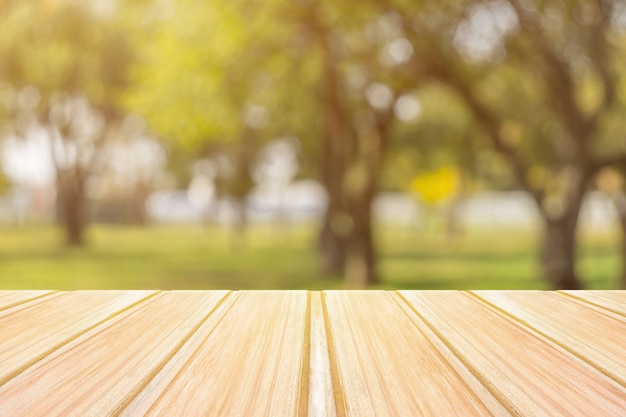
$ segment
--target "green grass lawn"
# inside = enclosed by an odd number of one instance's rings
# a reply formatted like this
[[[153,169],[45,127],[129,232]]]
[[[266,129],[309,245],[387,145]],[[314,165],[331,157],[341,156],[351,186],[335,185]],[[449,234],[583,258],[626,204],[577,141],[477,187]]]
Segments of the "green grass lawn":
[[[325,278],[320,277],[313,248],[315,229],[311,226],[295,226],[285,229],[268,225],[253,227],[244,242],[235,242],[226,227],[158,226],[143,228],[94,226],[88,231],[89,246],[83,249],[63,248],[61,231],[53,227],[0,228],[0,289],[274,289],[344,289],[341,277]],[[399,227],[379,227],[382,281],[378,289],[544,289],[544,284],[538,279],[539,271],[535,262],[535,235],[532,231],[514,230],[472,230],[453,243],[443,236]],[[618,234],[583,233],[581,237],[578,268],[587,288],[612,289],[620,268]]]

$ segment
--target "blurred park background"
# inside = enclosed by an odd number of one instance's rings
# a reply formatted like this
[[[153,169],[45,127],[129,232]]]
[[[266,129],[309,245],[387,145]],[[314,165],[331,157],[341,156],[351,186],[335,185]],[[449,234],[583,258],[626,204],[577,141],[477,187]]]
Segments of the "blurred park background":
[[[0,0],[0,289],[55,288],[61,289],[210,288],[249,289],[401,288],[416,289],[626,289],[626,0],[262,0]]]

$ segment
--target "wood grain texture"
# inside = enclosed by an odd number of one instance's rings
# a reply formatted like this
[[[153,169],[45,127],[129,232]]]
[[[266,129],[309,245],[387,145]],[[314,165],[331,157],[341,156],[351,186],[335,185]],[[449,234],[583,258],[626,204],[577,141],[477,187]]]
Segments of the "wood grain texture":
[[[314,291],[86,291],[64,292],[30,291],[0,291],[0,416],[105,416],[109,417],[160,416],[344,417],[353,416],[626,416],[626,292],[454,291]]]
[[[606,309],[622,316],[626,316],[626,290],[614,291],[601,291],[598,290],[594,291],[562,291],[562,293],[567,295],[592,304],[599,307]]]
[[[214,330],[219,322],[224,319],[225,315],[238,299],[241,293],[230,293],[229,296],[223,298],[220,303],[216,305],[214,309],[180,347],[152,377],[146,379],[145,385],[141,387],[133,398],[129,398],[129,402],[119,409],[116,415],[120,417],[144,416],[159,398],[167,387],[171,384],[173,380],[187,364],[193,356],[197,352],[199,347]]]
[[[626,387],[626,363],[624,356],[626,345],[626,318],[607,312],[603,314],[556,293],[536,291],[474,291],[476,295],[541,333],[553,341],[599,369]]]
[[[59,293],[52,297],[41,298],[27,308],[6,310],[0,314],[0,327],[2,334],[0,341],[0,357],[4,359],[0,363],[0,385],[28,366],[32,365],[70,340],[77,337],[87,329],[99,323],[120,310],[150,295],[151,291],[117,291],[79,292]]]
[[[516,414],[522,416],[615,416],[626,415],[626,389],[593,367],[536,333],[490,308],[470,295],[455,291],[424,292],[412,291],[401,291],[402,296],[456,352],[466,365]]]
[[[126,397],[167,358],[180,342],[223,296],[225,292],[171,292],[157,295],[114,318],[101,329],[95,329],[60,349],[0,387],[0,406],[3,414],[13,416],[107,416],[112,414],[126,401]]]
[[[308,398],[308,417],[334,417],[337,415],[334,390],[331,373],[326,324],[321,294],[318,292],[311,293],[310,333],[311,337],[310,344],[310,360]]]
[[[484,416],[493,414],[466,384],[437,348],[432,343],[415,325],[390,294],[383,292],[337,292],[329,291],[325,298],[338,378],[343,394],[339,414],[347,416]]]
[[[14,291],[2,290],[0,293],[0,311],[8,309],[28,302],[53,293],[53,291],[46,291],[44,290],[40,291],[36,290],[28,291]]]
[[[307,295],[305,291],[282,292],[272,291],[244,292],[215,329],[205,340],[148,412],[146,416],[297,416],[302,402],[300,384],[308,381],[302,381],[302,368],[309,365],[303,363],[303,351],[306,345]]]

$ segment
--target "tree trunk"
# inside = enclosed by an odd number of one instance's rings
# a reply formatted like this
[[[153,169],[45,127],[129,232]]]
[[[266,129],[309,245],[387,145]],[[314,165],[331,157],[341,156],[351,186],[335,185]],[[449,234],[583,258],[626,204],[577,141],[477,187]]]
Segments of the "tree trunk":
[[[130,199],[129,206],[130,204],[130,214],[129,218],[132,225],[145,226],[149,224],[149,216],[146,208],[146,204],[151,192],[151,187],[145,184],[138,184],[135,188],[134,192]]]
[[[450,201],[445,214],[445,222],[446,236],[449,244],[453,247],[458,243],[463,232],[463,228],[461,216],[466,187],[466,181],[467,183],[466,175],[462,169],[459,169],[459,181],[458,188],[454,193]]]
[[[571,290],[582,289],[581,283],[576,273],[575,266],[575,238],[577,222],[577,212],[573,218],[574,214],[565,215],[555,220],[551,219],[545,219],[541,248],[541,254],[540,259],[544,278],[551,285],[552,289]]]
[[[336,154],[336,145],[331,144],[333,136],[329,135],[324,138],[320,167],[322,172],[321,179],[327,195],[327,205],[318,238],[317,247],[320,258],[320,269],[325,276],[335,276],[343,274],[346,263],[348,236],[351,231],[351,223],[346,205],[346,197],[342,185],[345,174],[345,163],[342,153]]]
[[[352,200],[351,209],[352,229],[348,241],[347,254],[345,270],[346,281],[350,286],[357,287],[366,287],[378,283],[378,277],[376,265],[376,254],[374,242],[372,218],[373,189],[362,193],[356,198]]]
[[[323,220],[321,229],[319,233],[317,245],[318,253],[320,257],[322,273],[326,276],[338,276],[343,274],[346,258],[346,239],[333,229],[333,217],[337,214],[327,209]]]
[[[622,227],[622,271],[619,278],[617,285],[617,289],[626,290],[626,216],[621,216],[620,220],[620,224]]]
[[[327,205],[326,210],[319,234],[317,245],[320,257],[321,271],[328,276],[334,276],[343,274],[345,270],[347,253],[348,237],[351,231],[351,220],[348,213],[346,196],[344,186],[346,174],[354,149],[354,140],[350,126],[351,122],[344,108],[340,91],[342,87],[328,39],[323,35],[322,44],[324,52],[324,70],[319,92],[320,96],[320,103],[325,103],[320,110],[322,127],[319,160],[320,177],[327,194]]]
[[[374,241],[372,210],[373,192],[369,191],[351,197],[349,205],[344,212],[327,208],[318,240],[318,250],[321,256],[323,272],[329,276],[344,275],[347,283],[353,287],[366,287],[377,283],[378,279],[376,267],[376,253]]]
[[[231,238],[232,248],[235,251],[240,251],[245,250],[247,241],[248,223],[246,197],[245,196],[241,198],[237,198],[235,206],[236,214],[232,228]]]
[[[65,231],[67,246],[75,247],[84,246],[85,242],[84,236],[85,230],[85,193],[83,181],[79,178],[79,174],[72,172],[63,172],[58,174],[58,194],[60,214],[60,219]]]
[[[592,173],[588,172],[584,174],[572,173],[567,191],[557,201],[561,204],[551,207],[546,199],[540,209],[544,222],[543,239],[540,249],[540,258],[544,279],[550,284],[553,289],[568,290],[575,290],[582,289],[582,285],[576,271],[576,237],[579,215]],[[550,196],[544,196],[549,200]]]
[[[328,202],[318,240],[318,251],[321,256],[322,271],[329,276],[344,274],[346,281],[350,286],[363,287],[377,283],[376,260],[372,222],[372,204],[376,191],[377,176],[380,169],[381,154],[375,154],[375,164],[369,164],[369,169],[355,168],[362,173],[358,174],[365,183],[355,187],[349,184],[348,161],[344,152],[333,152],[329,145],[322,164],[323,174],[323,184],[327,192]]]
[[[619,192],[613,196],[613,200],[618,216],[618,218],[622,234],[621,237],[622,269],[619,277],[617,283],[617,288],[622,290],[626,290],[626,196],[623,192]]]
[[[231,193],[236,203],[236,216],[232,230],[233,232],[233,249],[245,249],[246,236],[248,231],[248,223],[247,202],[248,196],[255,184],[252,175],[252,169],[256,146],[255,132],[250,129],[246,129],[240,139],[239,148],[236,157],[236,173],[231,188]]]
[[[342,270],[348,285],[363,287],[377,283],[375,263],[376,256],[372,228],[372,202],[377,190],[377,182],[380,175],[387,131],[393,116],[391,109],[374,111],[370,108],[357,110],[358,103],[351,102],[340,68],[332,33],[322,24],[312,27],[318,33],[323,55],[322,72],[319,91],[321,135],[320,166],[322,183],[327,192],[328,204],[318,241],[318,249],[322,257],[322,269],[333,274]]]

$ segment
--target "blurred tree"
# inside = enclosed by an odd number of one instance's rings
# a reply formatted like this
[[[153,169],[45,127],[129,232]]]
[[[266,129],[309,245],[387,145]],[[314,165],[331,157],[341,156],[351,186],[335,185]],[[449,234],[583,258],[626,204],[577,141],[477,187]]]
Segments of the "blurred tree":
[[[622,270],[620,275],[617,280],[617,287],[620,289],[626,289],[626,193],[624,177],[626,170],[626,164],[621,167],[610,167],[604,168],[597,173],[595,180],[595,184],[598,189],[606,194],[613,202],[618,218],[619,225],[622,233]]]
[[[380,175],[394,117],[394,105],[405,90],[407,75],[393,70],[396,63],[410,59],[412,52],[406,40],[385,52],[398,35],[392,24],[379,16],[377,7],[362,7],[355,14],[352,2],[273,2],[253,3],[236,1],[207,3],[191,1],[179,4],[145,43],[146,64],[136,71],[137,88],[128,98],[129,107],[141,112],[158,135],[190,148],[227,150],[234,157],[238,181],[230,192],[242,200],[252,186],[251,166],[263,141],[290,135],[296,136],[302,145],[305,169],[310,169],[313,154],[317,162],[319,175],[328,193],[328,208],[323,224],[319,245],[326,271],[346,274],[348,280],[359,286],[376,282],[375,254],[371,205],[379,186]],[[405,106],[411,106],[409,97],[404,97]]]
[[[239,233],[244,231],[246,223],[246,197],[254,186],[252,174],[257,152],[265,142],[275,137],[276,132],[269,129],[269,121],[277,117],[273,91],[283,76],[288,58],[277,52],[274,38],[287,39],[284,28],[276,25],[270,18],[276,7],[275,3],[247,5],[237,1],[219,2],[189,1],[180,3],[156,2],[147,6],[145,13],[153,17],[150,23],[151,29],[143,39],[141,64],[134,71],[135,86],[125,97],[127,107],[143,115],[152,131],[172,146],[199,157],[221,155],[220,159],[227,161],[216,175],[218,194],[232,196],[238,203],[238,219],[235,230]]]
[[[620,182],[621,188],[618,190],[611,191],[610,194],[613,199],[618,216],[619,225],[621,229],[622,237],[621,235],[622,253],[622,269],[617,281],[617,286],[619,289],[626,290],[626,190],[624,178],[626,175],[626,164],[623,164],[620,169],[621,173]]]
[[[443,5],[423,7],[418,14],[404,2],[394,2],[395,11],[401,16],[421,61],[415,68],[416,72],[428,75],[451,88],[471,112],[486,134],[495,150],[504,157],[519,185],[532,196],[544,221],[544,228],[540,256],[544,277],[552,287],[574,289],[583,286],[575,270],[576,228],[581,205],[594,175],[600,168],[626,158],[626,143],[622,134],[608,128],[618,116],[616,103],[625,99],[618,89],[622,82],[622,58],[625,44],[624,2],[607,0],[569,1],[496,1],[448,1]]]
[[[389,165],[394,168],[383,171],[383,185],[385,189],[397,190],[414,193],[411,185],[416,177],[427,176],[445,167],[456,172],[456,191],[443,197],[448,200],[438,208],[445,211],[445,226],[448,237],[452,240],[458,239],[462,231],[461,209],[465,198],[481,189],[510,190],[514,185],[506,168],[490,148],[482,131],[464,105],[444,86],[434,83],[428,83],[413,93],[418,100],[419,108],[416,118],[397,125],[393,134],[394,140],[390,152]],[[398,108],[394,113],[400,113]],[[430,211],[428,203],[426,208]]]
[[[148,199],[155,189],[166,181],[164,169],[166,164],[166,152],[158,142],[144,134],[143,124],[136,116],[127,118],[120,127],[123,131],[118,138],[111,138],[106,145],[100,151],[100,157],[95,162],[96,166],[89,180],[90,217],[95,220],[118,222],[143,226],[149,224],[149,218],[146,205]]]
[[[402,36],[403,29],[389,16],[381,16],[379,6],[365,4],[355,10],[351,2],[325,2],[301,1],[300,6],[301,33],[308,42],[307,53],[319,59],[308,61],[319,68],[316,89],[317,156],[319,160],[320,178],[327,192],[328,203],[318,244],[325,270],[331,273],[343,273],[350,284],[360,286],[374,284],[378,280],[376,264],[377,255],[372,217],[372,203],[379,189],[385,159],[389,151],[394,126],[398,118],[411,119],[419,105],[409,93],[409,88],[414,89],[416,80],[413,73],[403,72],[404,63],[412,59],[413,49]],[[401,116],[395,114],[400,107]]]
[[[118,103],[120,91],[126,86],[128,66],[133,57],[129,42],[131,26],[123,26],[122,20],[115,18],[120,10],[114,8],[100,8],[101,2],[51,1],[32,0],[25,2],[4,2],[0,19],[3,30],[0,36],[0,79],[11,88],[5,96],[5,104],[12,113],[13,134],[24,137],[42,128],[50,142],[51,155],[55,164],[59,207],[68,245],[84,245],[85,215],[85,186],[101,148],[108,138],[117,133],[117,124],[122,118]]]

